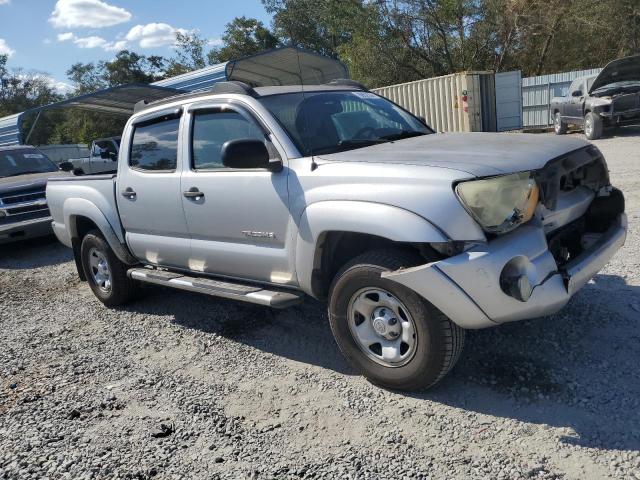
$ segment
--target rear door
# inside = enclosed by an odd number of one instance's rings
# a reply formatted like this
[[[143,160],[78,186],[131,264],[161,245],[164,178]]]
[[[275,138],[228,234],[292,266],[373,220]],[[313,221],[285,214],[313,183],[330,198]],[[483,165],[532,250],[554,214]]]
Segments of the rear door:
[[[133,254],[151,264],[184,268],[188,267],[190,247],[189,235],[182,205],[182,197],[180,181],[182,160],[178,146],[178,142],[181,119],[181,110],[172,109],[141,118],[128,130],[128,134],[122,141],[122,156],[117,181],[117,201],[122,224],[125,230],[127,243]]]
[[[184,155],[189,157],[189,161],[184,163],[182,181],[182,192],[199,191],[203,195],[199,197],[183,197],[182,202],[192,240],[190,269],[213,274],[283,284],[292,283],[292,274],[285,246],[289,230],[289,216],[286,166],[280,173],[262,169],[231,169],[222,165],[221,150],[225,142],[237,139],[258,139],[265,142],[273,157],[278,156],[285,160],[284,153],[278,153],[266,128],[245,108],[237,104],[212,103],[201,106],[193,106],[189,113],[190,130],[184,136],[186,148]]]

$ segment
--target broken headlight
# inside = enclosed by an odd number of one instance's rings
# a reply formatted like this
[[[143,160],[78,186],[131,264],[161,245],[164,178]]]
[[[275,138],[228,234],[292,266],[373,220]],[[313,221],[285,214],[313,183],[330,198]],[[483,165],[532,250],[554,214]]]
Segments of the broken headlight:
[[[455,188],[457,194],[463,204],[476,221],[489,233],[501,234],[511,231],[519,225],[526,222],[532,218],[539,199],[539,189],[530,172],[519,173],[477,180],[461,182]]]

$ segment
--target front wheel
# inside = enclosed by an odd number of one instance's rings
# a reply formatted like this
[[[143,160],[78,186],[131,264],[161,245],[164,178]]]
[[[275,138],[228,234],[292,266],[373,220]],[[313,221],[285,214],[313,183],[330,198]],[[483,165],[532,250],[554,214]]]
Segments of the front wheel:
[[[567,131],[567,124],[562,121],[562,118],[560,112],[556,112],[554,118],[554,130],[556,135],[561,135],[566,133]]]
[[[388,388],[402,390],[421,390],[433,386],[449,372],[459,358],[464,342],[464,331],[433,306],[413,291],[395,282],[381,277],[381,273],[416,264],[413,256],[394,250],[381,250],[363,254],[345,266],[337,275],[330,290],[329,309],[330,325],[337,344],[348,361],[373,383]]]
[[[602,136],[603,130],[603,123],[602,118],[598,115],[592,112],[588,112],[585,117],[584,123],[585,127],[584,126],[585,135],[589,140],[593,140],[598,139]]]
[[[95,296],[104,304],[110,307],[120,305],[127,302],[137,294],[139,287],[137,283],[126,276],[127,266],[119,260],[99,231],[94,230],[87,233],[81,243],[81,262],[87,281]]]

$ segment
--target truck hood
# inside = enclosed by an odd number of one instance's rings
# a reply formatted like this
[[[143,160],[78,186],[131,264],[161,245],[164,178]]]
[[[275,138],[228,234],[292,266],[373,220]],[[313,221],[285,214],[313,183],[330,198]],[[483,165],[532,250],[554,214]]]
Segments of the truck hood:
[[[317,157],[317,162],[320,166],[324,162],[357,162],[420,165],[458,170],[479,177],[541,169],[549,161],[572,151],[588,146],[588,142],[576,137],[555,137],[537,134],[473,133],[448,133],[426,135]]]
[[[589,93],[603,86],[616,82],[627,81],[631,81],[635,80],[640,81],[640,55],[635,55],[614,60],[608,63],[601,71],[594,80],[589,90]]]
[[[51,178],[56,178],[64,176],[69,176],[68,172],[55,171],[51,172],[47,172],[8,177],[0,177],[0,193],[5,193],[30,188],[45,187],[48,179]]]

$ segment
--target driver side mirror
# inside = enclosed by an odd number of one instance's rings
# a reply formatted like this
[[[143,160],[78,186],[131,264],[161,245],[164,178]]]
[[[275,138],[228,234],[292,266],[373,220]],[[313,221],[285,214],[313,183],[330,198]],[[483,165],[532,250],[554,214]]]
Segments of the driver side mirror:
[[[58,167],[61,171],[69,172],[73,171],[74,167],[72,163],[68,161],[64,161],[66,162],[61,162]]]
[[[572,94],[573,97],[579,97],[583,96],[581,90],[575,90],[577,91],[573,91]]]
[[[271,162],[269,153],[263,141],[252,139],[239,139],[228,141],[222,146],[221,155],[222,162],[225,167],[237,169],[251,169],[258,168],[267,169],[273,171],[282,171],[282,162],[279,160]]]

